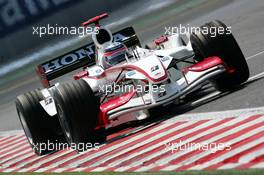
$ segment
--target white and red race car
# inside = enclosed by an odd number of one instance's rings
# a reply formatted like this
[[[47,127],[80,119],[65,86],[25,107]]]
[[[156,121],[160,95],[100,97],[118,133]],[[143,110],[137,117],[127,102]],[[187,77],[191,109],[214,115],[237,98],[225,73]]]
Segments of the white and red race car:
[[[44,144],[52,143],[85,144],[89,143],[93,144],[104,142],[106,138],[106,129],[131,121],[142,120],[149,117],[149,109],[175,103],[192,92],[199,89],[207,82],[211,82],[218,91],[228,91],[240,85],[249,78],[249,70],[245,58],[232,34],[227,32],[227,26],[219,21],[212,21],[202,26],[202,28],[223,28],[223,33],[214,36],[210,33],[206,34],[200,32],[188,34],[184,36],[178,34],[162,36],[146,46],[146,48],[142,48],[133,28],[129,27],[113,34],[107,29],[99,25],[99,20],[108,16],[106,13],[95,17],[84,23],[84,26],[94,24],[98,29],[97,33],[92,34],[93,43],[89,44],[39,65],[36,70],[44,86],[42,90],[35,90],[24,94],[17,97],[16,104],[17,111],[22,125],[29,142],[36,153],[41,155],[56,151],[57,149],[40,148]],[[82,67],[84,69],[73,77],[76,81],[68,83],[51,85],[50,80]]]

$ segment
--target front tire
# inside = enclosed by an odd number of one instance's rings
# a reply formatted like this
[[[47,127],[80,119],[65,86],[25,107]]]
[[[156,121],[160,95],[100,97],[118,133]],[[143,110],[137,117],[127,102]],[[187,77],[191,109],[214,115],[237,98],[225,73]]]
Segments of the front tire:
[[[216,56],[220,57],[232,71],[228,72],[223,75],[212,80],[212,82],[216,89],[220,91],[226,91],[231,90],[235,88],[241,84],[247,81],[249,77],[249,69],[245,58],[237,42],[232,34],[224,23],[220,21],[216,20],[208,23],[200,27],[202,30],[213,31],[219,31],[224,29],[223,34],[216,34],[208,32],[208,34],[203,34],[202,32],[198,33],[193,33],[190,38],[193,49],[196,55],[196,61],[200,61],[207,57]]]
[[[86,145],[88,144],[93,145],[98,142],[103,142],[106,138],[105,132],[100,132],[98,136],[95,130],[98,120],[98,116],[100,104],[100,99],[94,96],[93,92],[89,85],[84,80],[80,80],[74,82],[65,84],[58,86],[56,92],[55,90],[54,96],[59,117],[60,122],[67,140],[70,145],[79,151],[83,151],[86,150]],[[100,131],[105,131],[103,127]]]
[[[65,139],[61,129],[57,115],[55,116],[49,116],[39,103],[41,101],[45,99],[42,94],[39,90],[35,90],[24,94],[17,97],[16,102],[16,107],[18,115],[24,131],[29,143],[33,149],[36,154],[40,155],[44,155],[52,152],[59,151],[55,145],[58,143],[64,143]]]

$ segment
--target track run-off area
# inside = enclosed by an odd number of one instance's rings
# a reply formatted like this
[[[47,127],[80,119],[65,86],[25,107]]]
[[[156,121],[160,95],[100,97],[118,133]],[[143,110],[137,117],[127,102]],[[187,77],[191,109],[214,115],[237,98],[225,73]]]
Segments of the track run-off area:
[[[98,149],[93,149],[80,153],[70,149],[65,149],[50,155],[42,156],[38,156],[34,154],[25,137],[22,131],[2,132],[0,138],[0,172],[70,172],[111,171],[124,172],[137,171],[168,171],[191,170],[226,169],[264,168],[264,108],[253,108],[248,109],[218,112],[194,114],[185,114],[174,117],[164,121],[154,123],[147,125],[124,129],[108,136],[107,142],[100,145]]]

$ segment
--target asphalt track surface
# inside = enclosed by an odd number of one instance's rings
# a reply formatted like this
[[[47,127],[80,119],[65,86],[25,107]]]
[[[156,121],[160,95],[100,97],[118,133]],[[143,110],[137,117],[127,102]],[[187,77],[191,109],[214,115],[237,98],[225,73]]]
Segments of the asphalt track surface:
[[[261,73],[264,72],[264,52],[263,54],[264,46],[264,17],[264,1],[260,0],[246,0],[224,1],[216,0],[206,2],[194,8],[187,10],[180,14],[166,16],[172,10],[167,7],[159,10],[155,13],[151,13],[151,15],[147,15],[143,18],[138,19],[131,24],[135,24],[135,28],[142,41],[148,41],[165,32],[164,27],[167,26],[174,26],[180,24],[189,24],[193,26],[199,26],[214,19],[219,19],[232,26],[232,31],[241,47],[248,62],[252,79],[242,87],[233,92],[225,94],[220,94],[210,87],[206,88],[203,93],[201,93],[195,97],[190,97],[191,102],[183,105],[179,107],[175,106],[171,107],[169,113],[171,115],[175,115],[179,113],[194,113],[219,111],[235,109],[259,107],[264,106],[264,93],[263,89],[264,81]],[[20,79],[18,83],[14,82],[10,85],[7,85],[5,89],[0,92],[0,131],[21,129],[16,113],[14,105],[14,100],[17,95],[29,90],[34,89],[40,86],[37,78],[33,74],[29,74]],[[121,10],[113,14],[113,18],[117,19],[118,15],[125,14],[125,10]],[[164,18],[160,14],[164,14]],[[132,12],[128,12],[127,14],[133,13]],[[142,23],[147,25],[142,25]]]

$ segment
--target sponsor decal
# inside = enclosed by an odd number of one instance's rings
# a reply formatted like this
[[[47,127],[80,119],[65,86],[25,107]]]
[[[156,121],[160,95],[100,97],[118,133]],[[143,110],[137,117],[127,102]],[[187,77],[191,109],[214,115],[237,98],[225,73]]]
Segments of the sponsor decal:
[[[49,104],[53,103],[53,98],[51,97],[47,98],[45,100],[45,105],[49,105]]]
[[[159,66],[157,65],[152,67],[151,68],[151,72],[153,72],[157,70],[159,70]]]
[[[136,74],[136,72],[134,71],[129,71],[128,73],[127,71],[127,76],[130,77]]]
[[[99,74],[103,72],[102,71],[101,69],[97,69],[95,72],[97,73],[95,74]]]
[[[166,56],[159,59],[163,62],[170,60],[169,59],[171,58],[167,56]]]

